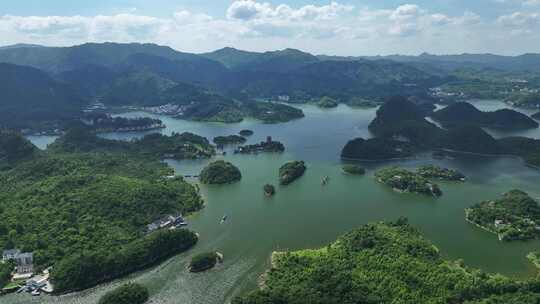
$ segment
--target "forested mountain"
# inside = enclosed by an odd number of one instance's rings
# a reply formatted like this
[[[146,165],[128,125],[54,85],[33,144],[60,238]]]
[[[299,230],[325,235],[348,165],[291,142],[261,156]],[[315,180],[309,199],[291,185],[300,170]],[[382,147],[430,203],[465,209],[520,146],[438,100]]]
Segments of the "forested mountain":
[[[137,54],[145,54],[157,56],[172,60],[183,61],[187,61],[210,62],[201,56],[176,51],[169,47],[154,45],[156,44],[145,44],[133,43],[129,44],[111,43],[88,43],[86,44],[70,47],[21,47],[4,49],[0,50],[0,62],[4,62],[35,67],[51,73],[57,73],[82,68],[88,65],[97,65],[110,67],[118,64],[126,60],[131,56]]]
[[[231,303],[240,304],[311,303],[316,304],[331,303],[350,304],[401,303],[405,304],[430,303],[466,303],[470,304],[507,303],[536,304],[540,299],[540,290],[538,280],[518,281],[499,275],[492,275],[464,266],[462,262],[445,260],[441,252],[415,229],[407,224],[403,218],[394,223],[381,223],[365,225],[342,236],[335,242],[321,249],[274,253],[272,257],[272,267],[264,276],[260,289],[236,299]]]
[[[44,72],[34,68],[21,66],[10,64],[0,63],[0,126],[23,129],[46,122],[52,125],[60,125],[69,120],[78,117],[80,109],[87,102],[77,91],[70,87],[54,80]]]
[[[458,102],[435,112],[431,115],[434,119],[446,126],[467,125],[474,125],[494,128],[507,129],[517,129],[538,128],[538,123],[528,116],[522,113],[508,109],[503,109],[492,112],[484,112],[479,110],[471,104],[466,102]]]
[[[318,62],[319,60],[316,56],[294,49],[286,49],[277,51],[273,51],[261,53],[243,51],[231,48],[224,48],[211,53],[202,54],[202,56],[218,61],[222,63],[229,68],[236,71],[247,71],[274,72],[287,72],[308,64]]]

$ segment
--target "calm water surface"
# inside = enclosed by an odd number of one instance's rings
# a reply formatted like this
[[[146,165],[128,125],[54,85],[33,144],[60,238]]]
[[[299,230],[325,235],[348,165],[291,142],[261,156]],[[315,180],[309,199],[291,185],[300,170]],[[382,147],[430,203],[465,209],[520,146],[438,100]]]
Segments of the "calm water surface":
[[[470,157],[450,160],[433,160],[427,155],[411,160],[392,163],[411,168],[430,163],[459,169],[469,177],[467,183],[440,183],[444,194],[440,199],[411,194],[398,194],[374,181],[373,171],[390,163],[364,163],[370,173],[360,177],[341,174],[339,153],[342,146],[352,137],[370,137],[367,127],[375,114],[375,109],[353,109],[343,106],[330,110],[322,110],[312,106],[300,106],[306,112],[306,118],[284,124],[266,125],[253,120],[231,125],[190,122],[160,116],[167,126],[163,133],[190,131],[207,137],[234,134],[246,128],[256,131],[250,142],[259,141],[270,135],[286,144],[287,152],[283,154],[266,154],[246,156],[228,154],[224,158],[240,168],[243,175],[241,183],[225,186],[200,186],[206,201],[206,208],[189,218],[189,228],[201,233],[200,241],[193,250],[173,258],[159,266],[124,279],[80,293],[59,297],[42,297],[38,299],[25,295],[11,295],[1,299],[1,303],[96,303],[98,298],[113,287],[130,280],[139,282],[150,287],[152,303],[225,303],[234,295],[256,288],[258,276],[268,267],[270,253],[275,250],[292,250],[324,246],[342,234],[365,223],[382,220],[394,220],[400,216],[405,216],[442,250],[445,256],[451,259],[463,259],[467,265],[518,278],[530,277],[537,272],[524,256],[530,251],[540,249],[539,241],[505,243],[499,242],[496,237],[470,225],[464,219],[464,208],[483,200],[495,198],[504,192],[514,188],[524,189],[536,198],[540,198],[540,172],[527,168],[518,159]],[[308,167],[306,175],[291,185],[277,188],[277,195],[272,198],[263,197],[262,186],[266,183],[277,183],[277,170],[284,162],[295,159],[306,160]],[[195,254],[210,250],[223,252],[226,262],[213,270],[199,274],[191,274],[186,269],[189,258]],[[167,161],[180,174],[197,174],[209,160],[197,161]],[[144,134],[106,134],[106,138],[129,139]],[[326,175],[331,176],[329,185],[322,187],[319,181]],[[142,113],[129,113],[130,116],[154,116]],[[230,219],[221,225],[220,219],[226,214]],[[493,107],[489,102],[480,108]]]

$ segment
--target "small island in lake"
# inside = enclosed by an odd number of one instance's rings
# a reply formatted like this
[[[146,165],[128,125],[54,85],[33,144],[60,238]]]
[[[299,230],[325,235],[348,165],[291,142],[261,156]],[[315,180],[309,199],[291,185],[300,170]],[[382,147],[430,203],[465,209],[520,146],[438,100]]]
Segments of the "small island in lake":
[[[442,195],[442,192],[437,184],[431,182],[419,174],[397,167],[390,167],[377,171],[375,174],[376,179],[380,182],[391,187],[396,191],[401,192],[405,192],[416,193],[435,196],[438,197]]]
[[[274,141],[271,136],[268,136],[266,141],[251,145],[241,146],[237,148],[234,152],[236,154],[254,154],[262,152],[276,152],[280,153],[285,151],[285,147],[282,143],[278,141]]]
[[[231,135],[227,136],[220,136],[214,137],[213,141],[216,145],[221,146],[238,144],[242,144],[246,142],[246,138],[242,136],[238,135]]]
[[[466,220],[488,231],[498,235],[499,240],[503,241],[524,240],[540,238],[540,205],[525,192],[518,190],[511,190],[503,195],[500,199],[492,201],[485,201],[475,205],[465,210]]]
[[[275,188],[276,187],[270,184],[265,184],[263,188],[264,194],[268,197],[274,196],[276,192]]]
[[[283,165],[279,170],[279,179],[281,185],[287,185],[293,182],[297,179],[304,175],[306,168],[304,161],[292,161]]]
[[[215,252],[209,252],[207,253],[202,253],[197,255],[193,257],[189,265],[189,271],[192,272],[200,272],[208,270],[214,267],[217,263],[221,261],[222,258],[219,253]]]
[[[465,181],[465,175],[455,170],[446,168],[442,168],[434,165],[426,165],[418,168],[417,173],[425,178],[432,179],[430,178],[436,179],[452,181]]]
[[[345,173],[353,175],[364,175],[366,171],[363,167],[356,165],[345,165],[342,167],[342,171]]]
[[[242,176],[240,171],[237,167],[230,163],[222,160],[219,160],[211,163],[202,170],[199,177],[202,184],[229,184],[237,182],[241,180]]]
[[[147,288],[139,284],[135,283],[129,283],[119,287],[108,292],[100,298],[98,304],[142,304],[147,302],[149,298],[149,293]]]
[[[338,106],[338,102],[334,99],[330,97],[326,96],[323,96],[317,103],[317,105],[322,108],[334,108]]]
[[[252,136],[254,133],[254,131],[248,129],[244,129],[239,132],[240,135],[244,137]]]

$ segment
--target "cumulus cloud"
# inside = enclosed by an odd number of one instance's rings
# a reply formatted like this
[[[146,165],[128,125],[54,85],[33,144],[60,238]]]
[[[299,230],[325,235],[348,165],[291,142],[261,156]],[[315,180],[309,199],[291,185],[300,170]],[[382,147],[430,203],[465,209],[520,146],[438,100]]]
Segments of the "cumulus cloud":
[[[444,12],[429,10],[416,4],[406,3],[392,8],[380,9],[368,7],[356,7],[335,1],[322,5],[291,6],[286,4],[272,4],[263,0],[234,0],[224,13],[225,17],[217,17],[181,9],[167,17],[157,17],[147,16],[135,9],[112,15],[82,16],[0,16],[0,44],[24,42],[54,45],[68,45],[89,42],[115,41],[120,42],[152,42],[169,45],[185,51],[205,51],[225,46],[262,50],[290,47],[302,48],[314,52],[350,54],[415,52],[444,50],[448,52],[457,51],[484,51],[491,45],[499,45],[519,47],[520,43],[511,44],[500,37],[527,35],[536,35],[534,29],[540,28],[540,14],[530,10],[508,13],[492,20],[485,19],[473,12],[466,11],[462,14],[450,15]]]

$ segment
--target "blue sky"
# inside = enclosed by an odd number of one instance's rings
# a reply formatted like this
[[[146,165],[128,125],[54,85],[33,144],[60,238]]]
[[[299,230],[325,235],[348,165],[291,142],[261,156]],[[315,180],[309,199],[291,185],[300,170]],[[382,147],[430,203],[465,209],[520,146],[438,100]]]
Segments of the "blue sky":
[[[107,41],[126,42],[150,42],[168,45],[183,51],[202,52],[228,46],[251,50],[263,51],[289,47],[301,49],[315,53],[350,55],[438,53],[487,52],[503,54],[517,54],[531,52],[540,52],[540,0],[385,0],[326,0],[213,0],[209,1],[183,0],[102,0],[84,1],[62,0],[3,0],[0,9],[0,45],[16,43],[35,43],[58,46]]]

